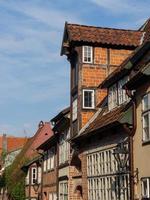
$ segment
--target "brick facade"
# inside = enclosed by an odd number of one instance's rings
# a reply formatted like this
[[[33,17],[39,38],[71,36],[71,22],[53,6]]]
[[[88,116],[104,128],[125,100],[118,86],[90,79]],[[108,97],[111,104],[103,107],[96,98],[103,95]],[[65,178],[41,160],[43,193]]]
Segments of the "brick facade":
[[[67,52],[67,56],[69,59],[71,66],[71,78],[70,76],[71,82],[71,89],[70,93],[71,95],[70,99],[71,115],[71,136],[73,137],[79,134],[80,130],[86,125],[96,112],[98,110],[99,104],[104,98],[107,94],[107,90],[103,89],[99,89],[98,86],[105,80],[108,75],[118,68],[123,61],[132,53],[135,48],[136,47],[124,45],[117,45],[117,43],[100,45],[90,42],[83,41],[77,43],[75,42],[72,44],[74,45],[66,46],[71,48],[70,49],[65,46],[62,51],[62,55],[64,50]],[[87,180],[87,156],[85,152],[85,143],[80,142],[82,143],[82,147],[83,148],[79,147],[79,152],[77,158],[74,160],[80,160],[80,168],[75,161],[70,169],[69,178],[69,189],[70,187],[69,195],[69,199],[82,200],[80,199],[87,200],[88,198],[88,193],[87,189],[88,185]],[[83,109],[83,92],[82,94],[83,89],[93,89],[95,92],[95,109]],[[93,46],[93,59],[92,63],[83,63],[83,58],[82,60],[83,55],[82,48],[84,45]],[[73,102],[76,96],[77,98],[77,120],[75,121],[72,120]],[[78,69],[78,80],[76,85],[73,84],[75,67],[79,68]],[[82,191],[75,193],[75,189],[78,185],[82,187]],[[65,45],[67,42],[67,36],[64,36]],[[75,63],[74,55],[78,58]],[[75,31],[73,28],[68,31]],[[78,197],[79,192],[82,195]]]

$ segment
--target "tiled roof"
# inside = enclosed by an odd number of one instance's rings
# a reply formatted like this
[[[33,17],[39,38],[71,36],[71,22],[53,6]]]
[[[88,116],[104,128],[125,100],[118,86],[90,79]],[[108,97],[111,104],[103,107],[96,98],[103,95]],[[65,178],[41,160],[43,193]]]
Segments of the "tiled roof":
[[[136,89],[137,88],[143,84],[146,84],[147,81],[150,81],[150,61],[148,64],[144,65],[137,70],[133,72],[132,73],[132,77],[131,75],[130,80],[126,83],[124,87],[126,87],[130,90]]]
[[[33,137],[31,143],[28,148],[26,152],[26,156],[28,157],[32,157],[32,156],[36,151],[37,148],[51,137],[53,136],[53,132],[51,128],[51,126],[49,122],[45,122],[47,123],[44,123],[43,127],[39,128],[36,133]]]
[[[107,85],[111,85],[112,82],[113,84],[116,80],[117,79],[118,81],[121,76],[129,71],[129,69],[126,69],[125,66],[128,62],[131,59],[136,56],[137,56],[137,53],[141,51],[141,50],[145,48],[145,49],[149,47],[148,46],[150,42],[150,19],[148,19],[144,25],[140,28],[144,33],[143,38],[143,43],[130,54],[130,56],[128,56],[128,58],[124,60],[120,66],[105,79],[100,85],[100,87],[107,87]]]
[[[74,139],[82,137],[84,135],[89,135],[91,133],[95,132],[99,130],[100,132],[108,127],[109,127],[115,123],[115,124],[119,124],[120,123],[119,121],[122,117],[124,113],[127,109],[129,106],[129,104],[125,104],[121,106],[116,108],[109,112],[105,113],[105,111],[100,112],[96,119],[90,124],[89,125],[85,130],[85,131],[82,132],[81,135],[79,135],[72,139],[74,140]]]
[[[17,137],[7,137],[7,152],[11,152],[18,149],[22,148],[24,146],[28,139],[27,138],[23,138],[19,137],[21,138]]]
[[[68,107],[64,109],[58,113],[55,117],[51,119],[51,122],[55,122],[56,123],[58,121],[64,116],[70,112],[70,107]]]
[[[99,43],[104,44],[119,45],[128,46],[132,46],[136,47],[140,45],[141,38],[143,34],[143,32],[142,31],[130,30],[119,29],[107,28],[98,27],[81,25],[75,24],[67,24],[67,32],[68,30],[69,41],[82,42]]]
[[[139,30],[144,32],[145,33],[144,36],[144,42],[150,41],[150,17],[143,25]]]

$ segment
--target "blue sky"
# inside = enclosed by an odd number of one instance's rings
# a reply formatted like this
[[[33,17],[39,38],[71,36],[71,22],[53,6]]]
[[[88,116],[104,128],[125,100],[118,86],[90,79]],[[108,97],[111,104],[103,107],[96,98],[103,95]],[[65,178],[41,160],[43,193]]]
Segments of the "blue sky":
[[[29,136],[33,135],[40,120],[48,121],[63,108],[69,105],[69,63],[67,62],[65,57],[60,57],[60,50],[63,31],[65,21],[76,23],[100,26],[121,28],[136,29],[149,17],[150,4],[150,0],[122,0],[54,0],[0,0],[0,95],[0,133],[6,133],[18,136]]]

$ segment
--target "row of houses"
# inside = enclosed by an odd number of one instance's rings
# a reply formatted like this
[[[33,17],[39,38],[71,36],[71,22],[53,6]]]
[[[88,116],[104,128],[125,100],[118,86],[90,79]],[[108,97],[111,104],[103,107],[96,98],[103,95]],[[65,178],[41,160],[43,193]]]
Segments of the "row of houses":
[[[59,113],[48,123],[41,122],[36,135],[42,134],[31,139],[37,144],[30,143],[30,147],[35,153],[28,162],[22,165],[22,169],[26,174],[26,184],[25,191],[27,200],[130,200],[145,200],[150,199],[150,20],[148,20],[137,30],[129,30],[98,27],[65,23],[61,50],[61,54],[66,56],[70,66],[70,105]],[[47,130],[43,128],[49,123]],[[22,157],[26,156],[23,153]]]

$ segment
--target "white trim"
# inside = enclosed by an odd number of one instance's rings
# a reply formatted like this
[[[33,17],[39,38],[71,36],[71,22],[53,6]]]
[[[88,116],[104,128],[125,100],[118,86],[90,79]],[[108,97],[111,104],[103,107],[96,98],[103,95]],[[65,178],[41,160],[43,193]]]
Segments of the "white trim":
[[[82,62],[85,63],[93,63],[93,47],[91,46],[82,46]],[[86,61],[84,60],[85,56],[84,57],[85,52],[85,48],[90,48],[90,57],[91,61]],[[87,52],[88,54],[88,51]]]
[[[75,121],[77,118],[78,105],[78,101],[77,98],[75,98],[72,103],[72,121]]]
[[[68,188],[69,190],[68,185],[68,181],[66,180],[62,181],[60,181],[59,184],[59,199],[61,200],[65,200],[69,198],[68,195]],[[65,198],[66,197],[68,198]]]
[[[145,142],[150,141],[150,110],[149,112],[150,106],[150,93],[149,93],[145,95],[144,95],[142,99],[142,128],[143,134],[142,138],[143,142]],[[149,117],[148,118],[148,125],[146,128],[145,123],[145,116]],[[147,105],[146,105],[144,100],[147,99],[146,101]],[[145,132],[148,131],[148,133]]]
[[[142,184],[140,185],[142,186],[141,191],[142,191],[141,194],[142,198],[150,198],[150,178],[145,178],[147,177],[141,179]],[[146,182],[147,186],[147,194],[144,194],[144,180]]]
[[[83,99],[83,105],[82,105],[84,109],[94,109],[95,107],[95,90],[91,89],[83,89],[82,95]],[[93,105],[90,107],[86,107],[85,105],[85,101],[84,96],[85,98],[84,94],[85,96],[85,92],[92,92],[91,102],[92,100],[91,104]]]

